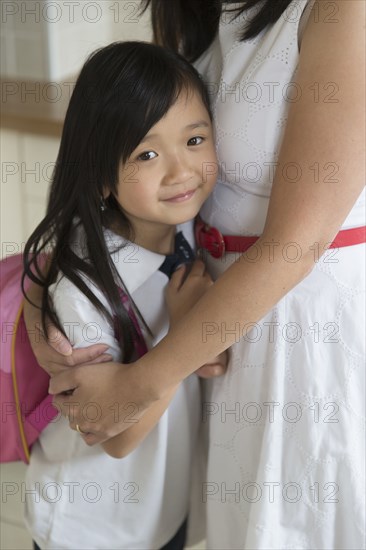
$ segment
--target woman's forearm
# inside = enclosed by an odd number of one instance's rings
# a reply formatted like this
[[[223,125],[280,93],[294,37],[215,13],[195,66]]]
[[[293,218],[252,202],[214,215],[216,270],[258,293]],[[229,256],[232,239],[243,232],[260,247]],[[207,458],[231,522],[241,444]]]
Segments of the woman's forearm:
[[[257,249],[262,248],[263,252],[261,260],[255,263],[249,261],[244,255],[225,272],[187,314],[149,354],[138,361],[135,366],[140,370],[141,379],[149,380],[148,386],[154,393],[154,399],[162,398],[171,387],[232,345],[250,329],[250,325],[259,321],[282,297],[305,277],[312,267],[310,257],[296,264],[289,264],[283,259],[281,254],[275,255],[274,261],[269,261],[269,249],[264,238],[257,241]]]

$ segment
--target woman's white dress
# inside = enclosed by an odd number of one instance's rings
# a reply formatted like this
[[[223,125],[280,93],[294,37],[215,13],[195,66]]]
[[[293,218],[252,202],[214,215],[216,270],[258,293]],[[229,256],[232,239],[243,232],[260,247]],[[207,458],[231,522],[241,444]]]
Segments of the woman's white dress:
[[[202,500],[208,504],[208,549],[364,549],[364,499],[365,449],[364,412],[365,366],[364,356],[365,262],[364,244],[328,251],[316,264],[312,273],[283,299],[233,347],[228,375],[214,381],[203,406],[203,419],[209,423],[209,456],[207,481],[202,487]],[[292,2],[278,22],[254,39],[240,42],[239,38],[246,17],[251,17],[255,8],[235,19],[227,10],[222,13],[218,37],[195,65],[208,83],[212,95],[220,168],[219,181],[213,194],[202,210],[202,218],[225,234],[260,235],[264,227],[273,176],[290,103],[297,100],[300,93],[316,93],[316,82],[313,90],[302,91],[293,83],[298,61],[298,22],[308,1],[298,0]],[[342,228],[360,226],[365,224],[364,195],[361,195]],[[236,254],[228,254],[221,260],[208,259],[209,270],[216,279],[235,259]],[[316,166],[303,175],[305,168],[294,165],[280,168],[286,170],[287,178],[316,177]],[[294,244],[281,251],[289,261],[296,261],[301,251]],[[319,168],[323,177],[336,177],[334,164]],[[334,88],[319,89],[323,97],[335,92]],[[310,16],[318,17],[315,10]]]

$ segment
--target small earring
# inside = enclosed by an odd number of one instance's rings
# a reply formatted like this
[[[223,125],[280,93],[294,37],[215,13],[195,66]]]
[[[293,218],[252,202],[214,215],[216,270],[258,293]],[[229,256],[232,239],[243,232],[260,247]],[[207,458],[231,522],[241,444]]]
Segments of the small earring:
[[[100,202],[100,210],[101,212],[105,212],[107,208],[107,206],[103,197],[101,197]]]

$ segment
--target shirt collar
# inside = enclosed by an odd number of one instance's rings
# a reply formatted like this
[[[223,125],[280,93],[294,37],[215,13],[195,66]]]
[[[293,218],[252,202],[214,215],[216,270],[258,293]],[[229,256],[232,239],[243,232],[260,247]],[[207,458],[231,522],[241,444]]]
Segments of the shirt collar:
[[[149,279],[155,272],[159,270],[162,264],[166,264],[167,259],[174,255],[167,256],[149,250],[129,241],[109,230],[105,228],[104,233],[107,246],[118,273],[122,280],[130,296]],[[187,224],[183,224],[177,227],[177,234],[186,228]],[[189,242],[189,235],[184,235]],[[176,261],[175,264],[185,263]],[[191,257],[188,261],[193,259],[193,252]],[[167,270],[163,271],[167,274]]]
[[[134,292],[141,286],[157,271],[164,260],[166,256],[149,250],[127,240],[111,231],[106,229],[104,232],[106,243],[117,271],[130,295]]]

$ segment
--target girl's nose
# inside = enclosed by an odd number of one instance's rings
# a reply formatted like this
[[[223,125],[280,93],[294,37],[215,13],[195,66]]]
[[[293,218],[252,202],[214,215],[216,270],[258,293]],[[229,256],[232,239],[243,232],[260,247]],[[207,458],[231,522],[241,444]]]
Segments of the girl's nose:
[[[193,168],[183,156],[175,156],[171,157],[167,163],[166,171],[163,183],[167,185],[181,184],[186,182],[193,177]]]

